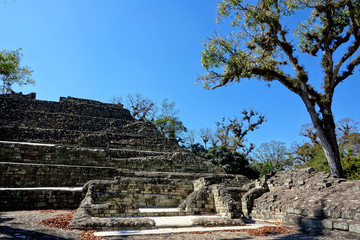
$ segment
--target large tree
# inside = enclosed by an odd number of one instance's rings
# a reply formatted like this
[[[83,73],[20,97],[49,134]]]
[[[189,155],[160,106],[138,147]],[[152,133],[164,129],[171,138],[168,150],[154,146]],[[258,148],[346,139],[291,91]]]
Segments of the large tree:
[[[222,0],[218,6],[218,22],[225,18],[230,18],[231,25],[236,31],[225,37],[214,35],[205,40],[202,56],[202,65],[208,72],[197,79],[207,88],[211,87],[216,88],[232,82],[238,82],[244,78],[254,78],[263,80],[267,82],[278,81],[301,98],[308,112],[327,159],[330,171],[334,175],[339,177],[343,176],[338,147],[335,133],[336,129],[332,112],[332,105],[335,88],[351,75],[360,62],[359,48],[360,44],[360,0],[260,0],[256,1],[234,0]],[[316,90],[309,82],[309,74],[302,63],[300,55],[306,55],[321,58],[319,70],[323,70],[322,90]],[[308,15],[307,20],[298,24],[297,28],[291,29],[291,22]],[[291,36],[295,32],[295,39]]]
[[[35,81],[31,77],[33,71],[29,67],[25,66],[21,66],[20,64],[22,57],[21,48],[16,50],[7,50],[5,49],[0,51],[0,78],[2,82],[1,91],[0,91],[3,95],[12,91],[12,85],[16,83],[20,86],[30,84],[35,84]]]

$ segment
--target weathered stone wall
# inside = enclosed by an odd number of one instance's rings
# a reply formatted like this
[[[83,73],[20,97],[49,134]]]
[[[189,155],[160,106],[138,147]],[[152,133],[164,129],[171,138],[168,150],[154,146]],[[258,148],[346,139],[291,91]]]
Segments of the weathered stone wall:
[[[121,149],[119,154],[117,149],[88,148],[73,146],[67,146],[44,144],[37,144],[6,142],[0,141],[0,162],[19,163],[53,164],[85,166],[105,166],[117,168],[128,169],[136,171],[153,171],[176,172],[185,172],[214,173],[221,172],[218,168],[186,152],[171,153],[165,152],[137,152],[130,150]],[[143,157],[131,157],[140,155],[141,153]],[[26,174],[21,172],[19,174]]]
[[[140,208],[163,207],[177,207],[193,190],[193,186],[191,182],[177,179],[177,180],[158,179],[154,178],[149,179],[127,178],[121,178],[113,182],[106,182],[102,181],[101,184],[93,185],[92,192],[92,199],[94,204],[98,204],[111,203],[109,208],[96,209],[90,213],[94,216],[107,216],[126,215],[130,213],[126,210],[129,206],[133,206],[134,209]],[[119,210],[119,206],[124,206],[125,208]],[[134,212],[131,213],[134,217]]]
[[[346,181],[343,179],[335,178],[326,172],[318,173],[311,168],[279,172],[266,181],[268,189],[267,192],[260,194],[253,202],[252,210],[249,215],[254,218],[283,222],[283,223],[300,225],[306,228],[321,228],[342,230],[360,233],[360,181]]]
[[[183,172],[206,173],[223,173],[219,168],[204,160],[198,157],[186,152],[177,152],[172,154],[167,157],[161,156],[153,156],[134,158],[128,158],[120,160],[122,168],[145,171],[150,171],[169,172],[167,171],[176,172]]]
[[[126,216],[146,216],[146,213],[140,213],[139,208],[169,207],[174,208],[178,206],[193,190],[193,186],[191,181],[176,179],[175,180],[152,178],[118,178],[114,181],[109,181],[99,180],[91,181],[85,185],[86,195],[83,201],[82,208],[85,208],[90,216],[95,217]]]
[[[37,100],[34,98],[30,98],[26,95],[16,94],[6,94],[4,95],[0,95],[0,99],[2,107],[0,110],[3,115],[1,119],[9,119],[13,116],[12,111],[30,112],[37,113],[41,112],[46,114],[42,117],[46,119],[49,117],[50,122],[56,119],[51,119],[51,113],[62,113],[68,116],[77,115],[106,118],[111,118],[127,120],[133,120],[133,118],[128,110],[117,104],[112,104],[102,103],[97,101],[70,97],[66,98],[61,97],[59,102]],[[17,117],[20,121],[22,119]],[[66,119],[62,120],[66,122]]]
[[[210,186],[210,188],[212,193],[214,197],[214,203],[216,211],[216,213],[224,217],[231,218],[239,218],[241,213],[241,209],[239,209],[239,203],[228,190],[225,186],[217,184]]]
[[[119,174],[116,168],[105,167],[72,166],[44,164],[29,164],[7,163],[0,163],[0,187],[30,187],[61,186],[81,186],[90,180],[95,179],[112,179]]]
[[[83,197],[82,190],[72,190],[40,189],[0,189],[0,211],[17,210],[25,210],[48,209],[74,209],[78,208]]]
[[[43,164],[63,164],[67,165],[98,166],[113,166],[116,164],[111,161],[109,154],[103,149],[90,149],[73,146],[65,146],[49,144],[32,144],[24,143],[4,142],[0,141],[0,162],[34,163]]]
[[[175,151],[179,149],[175,139],[166,139],[162,137],[157,129],[152,124],[141,121],[137,121],[133,118],[128,110],[117,104],[107,104],[92,100],[80,99],[70,97],[66,98],[60,98],[60,102],[45,101],[35,100],[35,94],[28,95],[16,94],[8,94],[4,95],[0,95],[0,140],[7,141],[12,141],[46,143],[73,144],[82,146],[97,147],[109,147],[130,148],[146,150]]]
[[[102,132],[80,131],[76,131],[57,129],[43,129],[14,126],[16,127],[0,126],[0,140],[6,141],[25,142],[43,143],[58,144],[75,145],[87,147],[98,147],[125,148],[139,150],[166,151],[178,151],[179,149],[175,139],[167,139],[160,137],[150,137],[133,134],[124,133]]]

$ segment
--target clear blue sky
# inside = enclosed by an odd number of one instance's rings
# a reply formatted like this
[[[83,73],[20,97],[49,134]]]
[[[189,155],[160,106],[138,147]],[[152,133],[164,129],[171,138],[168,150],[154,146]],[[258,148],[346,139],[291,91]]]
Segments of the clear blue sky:
[[[269,89],[263,82],[246,80],[241,83],[208,91],[195,84],[196,76],[205,72],[201,65],[200,58],[204,38],[219,30],[228,28],[215,23],[217,0],[101,0],[6,0],[0,0],[0,49],[13,50],[22,47],[24,56],[23,64],[30,66],[34,71],[33,76],[37,84],[33,87],[14,88],[25,93],[36,91],[38,99],[58,101],[60,96],[70,96],[108,102],[112,97],[138,92],[160,104],[164,97],[176,103],[176,108],[180,110],[180,118],[187,128],[197,130],[203,127],[215,128],[215,122],[221,120],[222,116],[230,117],[238,115],[245,108],[252,108],[266,115],[268,121],[255,132],[248,135],[248,139],[258,146],[262,143],[274,140],[285,142],[288,146],[295,141],[302,142],[298,134],[302,124],[311,122],[307,112],[299,97],[289,91],[279,84],[275,84]],[[335,93],[333,109],[336,120],[347,117],[360,121],[359,100],[359,69],[354,76],[339,86]],[[320,83],[321,78],[319,65],[311,64],[309,70],[312,74],[312,81]]]

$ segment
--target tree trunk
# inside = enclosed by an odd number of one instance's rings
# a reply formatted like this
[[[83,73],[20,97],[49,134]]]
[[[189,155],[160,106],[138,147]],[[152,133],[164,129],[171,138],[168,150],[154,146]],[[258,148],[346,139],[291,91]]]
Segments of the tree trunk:
[[[343,175],[343,171],[341,166],[339,150],[335,134],[328,134],[329,132],[333,132],[335,133],[335,128],[333,129],[317,129],[317,133],[319,137],[320,141],[320,143],[325,153],[327,160],[329,168],[331,174],[337,177],[344,177]]]
[[[315,109],[314,103],[310,100],[306,94],[301,97],[310,115],[312,122],[320,141],[320,143],[325,153],[327,160],[330,172],[333,175],[340,178],[344,177],[340,159],[339,149],[336,138],[335,129],[335,125],[333,117],[331,111],[331,103],[328,103],[329,106],[326,106],[326,111],[319,111],[323,114],[322,119],[320,119],[318,114]]]

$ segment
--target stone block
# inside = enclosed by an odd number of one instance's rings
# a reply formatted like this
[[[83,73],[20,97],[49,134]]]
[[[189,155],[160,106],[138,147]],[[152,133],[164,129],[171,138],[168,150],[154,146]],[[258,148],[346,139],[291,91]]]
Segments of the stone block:
[[[298,208],[294,208],[294,209],[293,213],[296,214],[301,215],[302,209]]]
[[[349,229],[349,225],[347,221],[345,220],[335,220],[333,223],[333,228],[335,229],[348,231]]]
[[[329,229],[331,229],[332,231],[333,227],[333,221],[329,219],[323,219],[321,222],[322,228]]]
[[[309,217],[322,217],[323,213],[322,215],[322,210],[317,210],[317,209],[315,210],[308,210],[307,212]]]
[[[302,217],[298,215],[297,215],[287,214],[289,215],[285,215],[282,220],[283,223],[286,224],[296,225],[300,225]]]
[[[43,207],[47,206],[46,202],[39,202],[35,205],[38,207]]]
[[[353,217],[354,220],[360,220],[360,213],[355,213]]]
[[[321,219],[306,218],[302,218],[304,219],[301,219],[301,224],[302,226],[311,228],[320,229],[322,228]]]
[[[349,223],[349,231],[352,232],[359,233],[360,235],[360,221],[352,221],[350,222]]]

